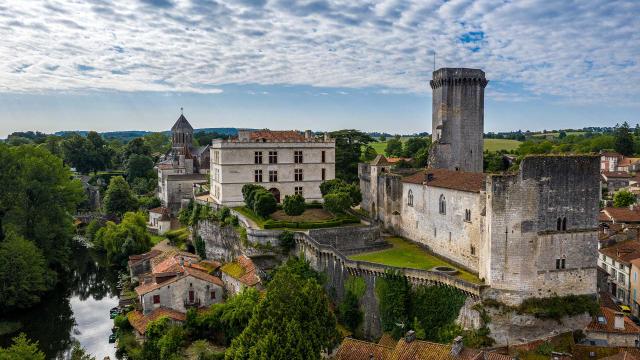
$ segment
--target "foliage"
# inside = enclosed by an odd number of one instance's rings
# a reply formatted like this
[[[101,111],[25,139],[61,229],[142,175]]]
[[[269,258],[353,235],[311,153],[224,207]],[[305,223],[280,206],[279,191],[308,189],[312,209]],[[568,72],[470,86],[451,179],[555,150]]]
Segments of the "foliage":
[[[328,211],[334,214],[342,214],[351,207],[351,198],[347,192],[339,191],[335,191],[328,194],[323,197],[324,201],[324,208]]]
[[[366,145],[363,150],[361,160],[364,162],[369,162],[373,160],[374,160],[377,155],[375,148],[369,145]]]
[[[568,295],[563,297],[555,296],[548,298],[531,298],[525,299],[517,310],[521,313],[531,314],[538,318],[545,318],[554,319],[558,321],[565,316],[572,316],[586,313],[595,316],[599,310],[598,304],[595,298],[589,295]]]
[[[417,318],[425,332],[425,339],[443,342],[448,342],[456,336],[446,336],[446,326],[453,324],[459,313],[460,308],[464,305],[466,297],[463,293],[453,287],[441,286],[418,286],[412,292],[412,314],[411,318]]]
[[[503,152],[491,152],[485,151],[483,160],[484,166],[484,172],[491,173],[496,173],[508,170],[509,163],[505,160]]]
[[[158,197],[154,195],[155,196],[142,196],[138,197],[138,203],[141,209],[148,210],[162,206],[161,201]]]
[[[268,217],[271,214],[277,210],[277,203],[275,198],[273,194],[266,190],[258,190],[253,193],[253,209],[256,214],[264,218]]]
[[[127,212],[124,216],[120,224],[109,221],[105,226],[98,231],[95,237],[94,244],[100,248],[105,250],[107,254],[107,258],[110,263],[125,266],[129,255],[139,254],[148,251],[151,246],[151,240],[146,225],[146,217],[144,213],[140,212]]]
[[[279,236],[278,235],[279,245],[284,253],[287,254],[292,250],[295,245],[295,240],[294,233],[289,231],[284,230]]]
[[[345,290],[351,292],[357,296],[359,298],[363,296],[366,290],[366,284],[363,278],[358,276],[350,276],[346,281],[344,287],[345,285]]]
[[[260,190],[266,190],[265,188],[259,185],[253,184],[245,184],[242,188],[242,193],[245,204],[248,208],[253,209],[253,195],[255,191]]]
[[[164,235],[169,241],[173,246],[182,247],[183,243],[184,245],[188,239],[189,235],[190,234],[188,229],[186,228],[182,228],[178,229],[172,230],[166,232]]]
[[[359,307],[359,299],[357,295],[352,292],[347,290],[344,297],[343,301],[338,305],[338,318],[351,332],[355,332],[358,327],[361,323],[364,316],[362,312]]]
[[[377,279],[375,291],[379,302],[379,310],[381,321],[382,331],[391,333],[394,338],[400,338],[407,329],[405,328],[409,323],[411,288],[406,278],[399,273],[387,270],[384,276]]]
[[[201,259],[205,259],[207,258],[206,253],[206,246],[204,241],[200,235],[196,236],[196,237],[194,245],[196,253]]]
[[[104,225],[100,220],[96,219],[92,219],[89,223],[85,229],[85,237],[86,237],[88,241],[92,242],[95,240],[95,236],[97,233]]]
[[[421,152],[426,152],[427,158],[431,143],[430,138],[420,137],[412,137],[407,140],[404,144],[402,155],[407,158],[414,158],[415,160],[417,154]]]
[[[133,155],[137,155],[147,157],[151,155],[151,150],[149,146],[142,137],[138,137],[128,142],[124,150],[123,155],[125,159],[130,159]]]
[[[274,276],[267,286],[266,296],[258,305],[248,325],[240,335],[232,341],[231,345],[227,350],[225,359],[320,359],[320,351],[333,347],[338,339],[335,316],[329,311],[329,302],[321,285],[314,278],[305,278],[288,269],[286,264],[275,272]]]
[[[170,138],[166,134],[159,132],[147,134],[143,137],[145,144],[149,147],[151,154],[155,153],[162,154],[167,153],[171,146]]]
[[[340,215],[328,220],[295,222],[291,221],[278,221],[271,219],[262,223],[262,227],[265,229],[277,229],[281,228],[298,229],[312,229],[334,227],[340,226],[342,225],[359,223],[360,219],[355,216],[347,214],[342,214]]]
[[[284,212],[288,215],[293,216],[301,215],[306,209],[305,200],[303,196],[299,194],[292,195],[286,195],[283,202],[283,208]]]
[[[626,207],[636,203],[637,200],[635,195],[629,191],[627,190],[619,190],[614,194],[613,199],[614,207]]]
[[[101,136],[92,130],[85,138],[78,134],[74,134],[63,141],[62,146],[65,162],[76,168],[77,171],[85,174],[91,171],[95,172],[106,169],[111,165],[111,161],[114,153]]]
[[[320,189],[323,196],[327,195],[332,193],[341,192],[347,193],[350,200],[350,206],[357,206],[362,200],[362,195],[358,186],[354,184],[349,184],[340,179],[334,179],[326,181],[320,184]]]
[[[360,160],[362,148],[374,140],[371,136],[356,130],[341,130],[330,133],[330,136],[336,141],[335,158],[336,177],[349,183],[357,181],[358,177],[358,163]]]
[[[141,178],[147,179],[148,178],[154,178],[155,176],[153,159],[149,156],[137,154],[132,154],[127,161],[126,168],[126,172],[127,180],[132,184],[136,179]]]
[[[71,355],[69,360],[96,360],[95,357],[94,357],[87,353],[85,349],[80,345],[80,343],[76,341],[71,351]]]
[[[71,174],[68,168],[63,166],[62,160],[54,156],[44,149],[29,145],[16,147],[4,146],[0,144],[0,213],[0,242],[9,230],[34,243],[44,256],[50,268],[64,268],[68,264],[70,251],[70,242],[74,232],[71,214],[75,213],[78,204],[86,197],[79,181],[71,179]]]
[[[0,311],[4,311],[17,308],[26,308],[40,301],[40,295],[47,290],[53,281],[53,274],[48,268],[44,257],[41,251],[31,242],[10,232],[5,240],[0,243]]]
[[[106,213],[121,216],[127,212],[136,210],[138,205],[136,200],[127,182],[120,175],[115,177],[112,177],[104,198],[104,209]]]
[[[14,360],[18,359],[23,360],[45,360],[45,354],[38,349],[38,342],[33,342],[28,339],[24,333],[21,333],[20,335],[14,338],[12,345],[6,348],[0,348],[0,360]]]
[[[182,326],[178,325],[171,325],[157,341],[157,345],[160,351],[160,359],[165,360],[175,359],[173,358],[184,345],[186,341],[186,334]]]
[[[394,138],[389,140],[388,139],[387,144],[385,150],[385,155],[388,157],[399,157],[403,155],[403,145],[400,139],[396,138]]]
[[[614,144],[614,149],[619,153],[626,156],[631,156],[634,152],[634,142],[633,135],[628,123],[625,122],[621,125],[616,125],[614,132],[615,141]]]

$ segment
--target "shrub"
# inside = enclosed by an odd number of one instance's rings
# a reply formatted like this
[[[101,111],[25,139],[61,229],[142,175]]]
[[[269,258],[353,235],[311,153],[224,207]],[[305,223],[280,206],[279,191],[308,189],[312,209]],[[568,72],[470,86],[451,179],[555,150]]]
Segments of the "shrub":
[[[252,209],[254,205],[253,200],[254,202],[254,192],[255,192],[259,190],[266,190],[265,188],[259,185],[253,184],[245,184],[242,188],[242,193],[244,202],[247,207]]]
[[[595,316],[599,310],[598,304],[594,297],[589,295],[569,295],[561,297],[556,296],[548,298],[530,298],[524,300],[518,309],[519,313],[524,313],[531,314],[538,318],[547,318],[554,319],[558,321],[565,316],[572,316],[586,313]]]
[[[328,211],[334,214],[341,214],[351,207],[351,199],[348,193],[340,191],[338,192],[332,192],[324,196],[324,208]]]
[[[333,180],[328,180],[321,183],[320,187],[321,193],[324,196],[345,185],[344,181],[340,179],[331,179]]]
[[[295,240],[294,235],[292,232],[288,231],[283,231],[279,236],[279,244],[285,254],[288,254],[294,246],[295,244]]]
[[[254,193],[253,198],[253,209],[256,214],[264,218],[268,217],[271,214],[277,210],[277,203],[275,198],[273,194],[266,190],[259,190]]]
[[[345,297],[343,301],[339,304],[338,309],[338,318],[351,332],[355,332],[355,331],[363,320],[363,313],[359,307],[358,297],[350,291],[346,291]]]
[[[286,195],[284,199],[283,205],[283,209],[286,214],[290,216],[295,216],[300,215],[304,212],[306,207],[305,200],[303,196],[299,194],[293,195]]]
[[[354,184],[349,184],[339,179],[334,179],[323,182],[320,186],[321,192],[323,197],[330,194],[342,192],[347,193],[350,199],[350,206],[357,206],[362,200],[362,195],[360,190],[358,186]]]

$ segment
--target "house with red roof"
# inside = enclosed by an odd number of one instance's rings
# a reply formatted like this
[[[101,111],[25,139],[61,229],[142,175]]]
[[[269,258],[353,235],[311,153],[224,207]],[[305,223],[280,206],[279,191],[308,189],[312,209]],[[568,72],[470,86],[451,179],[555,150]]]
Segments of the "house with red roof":
[[[151,232],[156,234],[161,235],[165,233],[171,229],[171,225],[170,210],[165,207],[158,207],[149,210],[149,218],[148,222],[147,227]]]
[[[251,259],[244,255],[240,255],[232,262],[225,264],[220,268],[222,280],[224,282],[225,288],[230,294],[236,294],[244,288],[253,287],[260,288],[261,284],[261,280],[257,272],[257,268]]]
[[[607,307],[601,307],[599,312],[587,326],[584,332],[586,338],[585,343],[594,345],[622,347],[638,347],[640,344],[640,326],[636,325],[632,320],[623,313]]]

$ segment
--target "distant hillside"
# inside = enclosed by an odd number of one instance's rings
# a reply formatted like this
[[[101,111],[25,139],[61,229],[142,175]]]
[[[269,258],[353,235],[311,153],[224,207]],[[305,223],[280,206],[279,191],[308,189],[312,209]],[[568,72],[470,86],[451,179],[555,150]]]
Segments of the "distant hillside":
[[[135,138],[143,136],[153,132],[140,130],[136,131],[134,129],[130,131],[118,131],[104,132],[100,133],[104,138],[109,139],[115,139],[124,141],[128,141]],[[194,133],[200,132],[211,133],[215,132],[220,134],[233,136],[237,135],[237,128],[200,128],[198,129],[194,129]],[[60,131],[55,133],[55,135],[60,136],[71,135],[69,134],[77,133],[85,137],[89,131]],[[164,133],[169,134],[171,131],[164,131]]]

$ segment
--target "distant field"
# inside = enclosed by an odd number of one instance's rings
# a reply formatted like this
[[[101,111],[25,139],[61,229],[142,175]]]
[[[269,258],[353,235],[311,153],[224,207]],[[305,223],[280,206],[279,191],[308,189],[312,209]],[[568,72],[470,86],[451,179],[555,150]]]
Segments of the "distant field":
[[[505,150],[509,151],[517,149],[521,142],[516,140],[500,139],[484,139],[484,149],[491,151]],[[387,142],[376,142],[369,144],[374,148],[378,154],[384,154]],[[403,143],[409,138],[402,138]]]
[[[559,132],[548,132],[550,133],[542,134],[544,133],[539,134],[535,134],[532,136],[537,137],[557,137],[559,136]],[[566,132],[566,135],[576,135],[578,136],[583,135],[587,132],[581,131],[578,131],[574,132]]]

